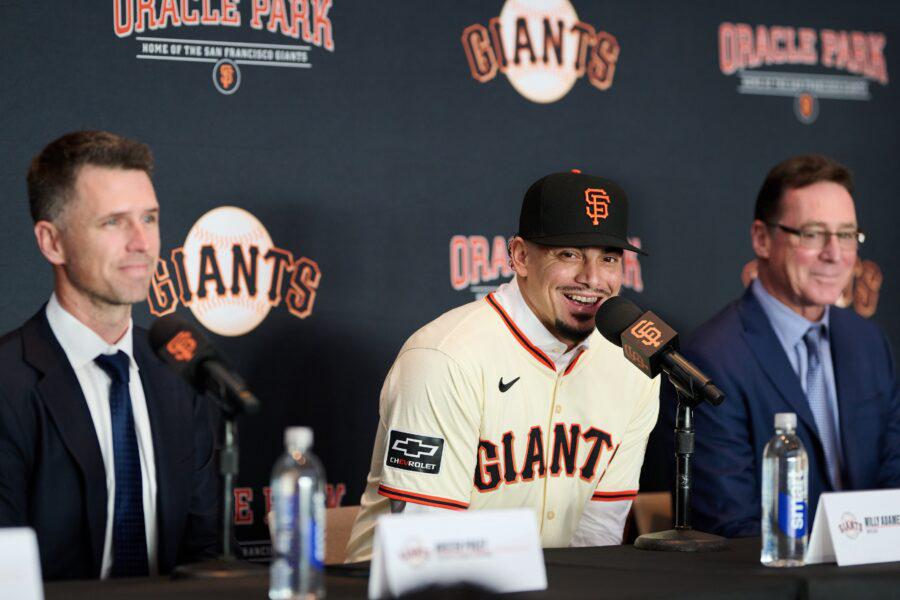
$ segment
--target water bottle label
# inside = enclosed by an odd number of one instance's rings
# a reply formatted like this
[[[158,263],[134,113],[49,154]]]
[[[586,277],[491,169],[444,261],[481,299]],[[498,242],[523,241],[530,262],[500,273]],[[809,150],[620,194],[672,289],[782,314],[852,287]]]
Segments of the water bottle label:
[[[320,533],[320,529],[314,520],[310,520],[309,554],[311,569],[320,570],[323,568],[323,553],[321,552]]]
[[[313,496],[313,523],[311,541],[313,545],[311,553],[312,561],[315,568],[322,569],[324,564],[325,556],[325,531],[326,523],[325,500],[325,495],[323,490],[319,489]]]
[[[800,538],[805,536],[807,532],[807,502],[801,498],[795,497],[786,493],[779,493],[778,520],[779,529],[787,536],[793,538]]]
[[[273,553],[278,556],[291,560],[294,565],[299,555],[298,538],[296,534],[298,520],[297,507],[291,496],[279,494],[274,501],[275,533]]]

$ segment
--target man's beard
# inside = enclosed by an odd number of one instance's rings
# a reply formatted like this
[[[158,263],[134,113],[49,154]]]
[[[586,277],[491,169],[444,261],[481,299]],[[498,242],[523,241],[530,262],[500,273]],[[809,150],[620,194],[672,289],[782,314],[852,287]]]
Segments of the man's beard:
[[[589,322],[592,323],[583,329],[578,329],[568,325],[558,318],[554,323],[557,333],[565,339],[579,343],[585,340],[593,331],[593,319],[585,319],[585,325]]]

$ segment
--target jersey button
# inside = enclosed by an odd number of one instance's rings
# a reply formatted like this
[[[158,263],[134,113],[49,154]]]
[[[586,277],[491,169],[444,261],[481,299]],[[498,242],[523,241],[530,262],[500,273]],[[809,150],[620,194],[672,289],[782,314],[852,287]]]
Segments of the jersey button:
[[[547,514],[548,521],[549,520],[551,520],[555,518],[555,512],[551,511],[550,510]]]
[[[558,414],[562,412],[562,407],[559,405],[558,404],[555,408],[555,412]]]

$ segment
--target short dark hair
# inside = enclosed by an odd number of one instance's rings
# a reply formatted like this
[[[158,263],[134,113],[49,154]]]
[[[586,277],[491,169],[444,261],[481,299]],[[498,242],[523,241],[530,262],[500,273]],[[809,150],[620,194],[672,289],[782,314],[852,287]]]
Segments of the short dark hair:
[[[64,135],[50,143],[31,161],[27,176],[29,207],[33,221],[53,221],[58,218],[70,199],[79,170],[86,165],[128,170],[141,170],[151,177],[153,169],[153,158],[149,147],[145,144],[105,131],[77,131]]]
[[[843,186],[851,195],[853,191],[853,175],[847,167],[824,155],[811,154],[792,157],[778,164],[770,170],[758,194],[755,209],[754,218],[765,223],[776,223],[781,215],[781,199],[786,191],[800,188],[823,181],[833,182]]]

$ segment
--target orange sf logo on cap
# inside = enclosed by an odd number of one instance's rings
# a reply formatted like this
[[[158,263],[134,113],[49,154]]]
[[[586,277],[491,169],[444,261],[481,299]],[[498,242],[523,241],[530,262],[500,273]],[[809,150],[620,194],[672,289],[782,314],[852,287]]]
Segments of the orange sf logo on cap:
[[[586,214],[592,221],[594,226],[599,225],[600,220],[606,219],[608,215],[608,206],[611,199],[604,189],[592,188],[585,189]]]
[[[194,357],[197,346],[197,343],[190,331],[180,331],[175,337],[170,340],[166,346],[166,350],[179,362],[185,362],[189,361]]]
[[[643,319],[631,328],[631,333],[646,346],[659,347],[661,342],[662,333],[651,320]]]

